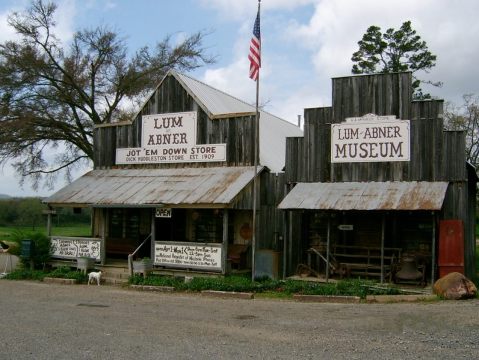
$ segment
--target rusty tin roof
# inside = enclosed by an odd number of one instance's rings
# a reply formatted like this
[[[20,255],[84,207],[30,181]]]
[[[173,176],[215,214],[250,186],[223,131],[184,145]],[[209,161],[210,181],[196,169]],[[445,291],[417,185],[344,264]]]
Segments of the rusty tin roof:
[[[151,207],[160,205],[171,206],[204,206],[227,207],[244,188],[254,179],[254,167],[208,167],[206,168],[150,169],[122,169],[94,170],[89,172],[43,201],[54,206],[91,206],[95,207],[136,206]],[[259,172],[263,169],[259,167]]]
[[[448,185],[448,182],[345,182],[343,183],[298,183],[279,205],[280,209],[348,210],[441,210]]]

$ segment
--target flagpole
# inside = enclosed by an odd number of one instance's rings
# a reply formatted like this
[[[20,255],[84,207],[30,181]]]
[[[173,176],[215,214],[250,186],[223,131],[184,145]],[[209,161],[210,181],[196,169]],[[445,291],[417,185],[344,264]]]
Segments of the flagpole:
[[[258,227],[257,222],[257,194],[258,176],[259,148],[259,122],[260,118],[259,107],[259,83],[260,75],[259,77],[259,70],[256,81],[256,114],[254,134],[255,141],[254,162],[253,194],[253,210],[252,233],[252,281],[256,280],[255,279],[256,261],[256,252],[257,242],[256,235]],[[261,0],[258,0],[258,18],[260,14],[260,6]]]

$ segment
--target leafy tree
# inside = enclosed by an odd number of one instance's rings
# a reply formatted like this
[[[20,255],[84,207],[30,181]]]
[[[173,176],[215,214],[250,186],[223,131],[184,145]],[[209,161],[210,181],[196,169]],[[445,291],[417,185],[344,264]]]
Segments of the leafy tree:
[[[37,188],[42,179],[52,186],[57,174],[62,173],[68,178],[75,166],[83,165],[93,159],[93,126],[131,118],[134,112],[150,90],[154,88],[169,69],[175,68],[181,71],[188,71],[205,64],[214,62],[214,58],[208,55],[202,44],[207,33],[201,31],[188,36],[180,43],[173,46],[169,35],[157,43],[155,48],[143,47],[129,57],[126,44],[117,33],[106,27],[77,31],[68,47],[63,45],[55,33],[55,21],[54,16],[57,4],[42,0],[34,0],[29,9],[21,13],[13,12],[8,19],[8,23],[21,38],[0,44],[0,164],[10,160],[23,181],[28,177],[32,182],[33,188]]]
[[[46,209],[46,206],[42,203],[40,198],[24,198],[19,200],[17,204],[17,216],[18,216],[16,221],[18,225],[25,226],[30,226],[34,231],[36,226],[42,225],[45,226],[45,221],[41,212]]]
[[[466,130],[466,159],[478,169],[479,163],[479,97],[471,94],[463,95],[464,102],[461,106],[457,106],[451,103],[446,103],[444,114],[444,125],[447,130]]]
[[[351,60],[355,63],[352,68],[352,74],[369,74],[379,72],[389,73],[392,72],[411,71],[414,75],[417,71],[423,71],[428,72],[431,68],[435,66],[436,58],[428,49],[426,42],[421,40],[421,37],[412,29],[410,21],[405,21],[398,31],[390,27],[383,34],[379,26],[370,26],[359,42],[359,50],[353,53]],[[422,81],[414,77],[413,86],[415,90],[414,98],[430,98],[430,94],[423,94],[419,86]],[[441,82],[426,82],[436,86],[441,86]]]

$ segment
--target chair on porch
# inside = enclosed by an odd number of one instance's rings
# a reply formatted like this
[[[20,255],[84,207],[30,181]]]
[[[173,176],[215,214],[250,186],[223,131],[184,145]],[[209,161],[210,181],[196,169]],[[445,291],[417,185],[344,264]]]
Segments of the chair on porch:
[[[228,244],[227,259],[230,263],[232,268],[237,269],[241,269],[246,267],[247,263],[247,255],[250,245],[236,244]]]

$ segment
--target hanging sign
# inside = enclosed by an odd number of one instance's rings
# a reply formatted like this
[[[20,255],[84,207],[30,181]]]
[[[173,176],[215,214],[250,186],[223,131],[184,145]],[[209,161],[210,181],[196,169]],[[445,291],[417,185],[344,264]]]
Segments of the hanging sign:
[[[406,161],[410,161],[410,120],[398,120],[393,116],[379,116],[372,114],[368,114],[362,117],[352,118],[346,118],[345,122],[331,125],[331,163],[370,162],[385,162]]]
[[[172,216],[172,209],[170,208],[156,208],[155,211],[155,217],[160,218],[171,218]]]
[[[121,165],[136,164],[159,163],[202,162],[219,162],[226,161],[226,144],[196,144],[197,134],[197,112],[184,112],[180,113],[172,113],[149,115],[142,116],[142,148],[116,148],[116,164]]]

